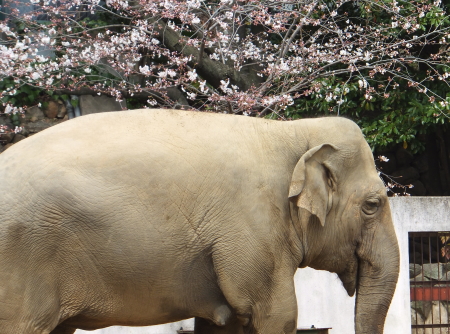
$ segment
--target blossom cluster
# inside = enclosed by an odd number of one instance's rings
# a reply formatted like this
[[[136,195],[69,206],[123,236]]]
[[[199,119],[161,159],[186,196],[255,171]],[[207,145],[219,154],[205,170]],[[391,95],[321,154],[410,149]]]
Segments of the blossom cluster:
[[[5,11],[7,19],[0,24],[0,31],[5,37],[0,44],[0,78],[13,78],[18,86],[26,84],[54,91],[77,91],[84,86],[95,92],[109,94],[118,98],[141,96],[149,105],[172,106],[179,102],[167,95],[170,89],[179,91],[190,108],[220,110],[226,112],[261,115],[272,113],[278,116],[300,96],[307,96],[316,91],[339,104],[344,102],[343,92],[327,91],[321,84],[321,79],[339,75],[355,81],[369,101],[376,95],[383,97],[389,96],[389,89],[396,89],[396,79],[407,80],[415,87],[445,106],[446,97],[424,89],[424,82],[434,80],[447,81],[450,71],[447,65],[450,33],[445,23],[446,18],[440,1],[412,1],[404,2],[387,0],[350,2],[341,0],[248,1],[240,2],[225,0],[214,1],[184,0],[135,1],[115,0],[47,1],[31,1],[32,10],[24,12],[12,6]],[[410,69],[421,65],[429,74],[424,78],[416,79]],[[430,47],[435,51],[426,57],[418,51]],[[379,86],[369,85],[369,79],[377,79]],[[14,94],[13,90],[1,94]]]

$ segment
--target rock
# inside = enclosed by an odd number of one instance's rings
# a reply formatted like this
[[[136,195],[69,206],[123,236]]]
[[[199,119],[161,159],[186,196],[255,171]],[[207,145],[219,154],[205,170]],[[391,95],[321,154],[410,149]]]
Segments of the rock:
[[[416,267],[422,260],[423,254],[419,251],[417,250],[421,248],[420,247],[419,245],[419,248],[414,249],[410,249],[409,256],[409,260],[412,262],[416,261]],[[414,244],[411,244],[410,247],[414,247]],[[420,245],[420,243],[416,243],[418,244]]]
[[[442,302],[436,301],[432,301],[432,306],[431,311],[427,318],[425,322],[425,324],[434,324],[439,323],[444,324],[448,324],[448,318],[449,320],[447,309]],[[448,329],[444,328],[443,330],[434,331],[430,331],[430,333],[438,333],[447,334],[449,333]]]
[[[43,120],[41,120],[34,123],[28,123],[24,125],[24,127],[28,133],[33,134],[41,131],[45,129],[50,127],[52,124]]]
[[[411,309],[415,312],[411,312],[412,320],[412,324],[424,324],[424,323],[430,314],[430,312],[432,309],[432,302],[430,301],[415,301],[411,302]],[[420,316],[417,319],[416,316]]]
[[[57,101],[62,103],[58,103],[59,105],[59,109],[58,113],[56,117],[59,119],[61,119],[65,117],[67,113],[67,109],[65,105],[61,102],[63,101]]]
[[[22,131],[19,133],[26,137],[30,136],[29,135],[29,131],[22,125]]]
[[[411,278],[415,277],[421,273],[422,271],[422,266],[419,264],[410,263],[409,266],[409,277]]]
[[[418,170],[416,168],[412,167],[407,167],[396,171],[392,173],[392,176],[393,180],[403,185],[407,185],[410,184],[419,179],[420,175]]]
[[[422,273],[421,273],[415,277],[411,278],[410,279],[411,282],[426,282],[435,281],[433,280],[432,280],[426,277],[422,276]]]
[[[28,120],[32,122],[36,122],[45,118],[45,116],[43,112],[39,107],[35,106],[28,108],[25,113],[25,120]]]
[[[401,167],[408,166],[413,160],[413,154],[409,151],[400,146],[397,150],[396,153],[397,163],[399,167]]]
[[[412,161],[412,166],[416,168],[421,174],[426,172],[430,169],[429,168],[428,162],[426,154],[422,154],[418,156],[417,156],[413,162]]]
[[[3,125],[10,127],[10,128],[13,127],[12,123],[10,119],[7,115],[0,115],[0,124]]]
[[[12,143],[16,143],[26,138],[25,136],[19,133],[18,133],[16,134],[15,134],[14,138],[12,142]]]
[[[55,119],[59,112],[59,105],[57,102],[53,101],[49,101],[47,106],[45,110],[44,109],[45,116],[51,119]]]
[[[12,146],[13,144],[14,143],[9,143],[4,146],[3,147],[4,151],[5,150]]]
[[[118,111],[126,109],[126,101],[117,102],[115,98],[102,95],[100,96],[82,95],[79,100],[81,112],[81,115],[85,115],[93,113],[105,112],[110,111]]]
[[[1,134],[0,141],[5,145],[13,141],[15,134],[14,132],[6,132]]]
[[[406,189],[406,192],[410,194],[412,196],[425,196],[426,194],[426,190],[425,185],[419,180],[415,180],[417,181],[414,181],[410,184],[414,187]]]
[[[448,324],[449,317],[448,310],[446,302],[434,301],[416,301],[411,303],[411,325],[428,325],[427,328],[413,328],[411,331],[412,334],[434,334],[432,333],[449,334],[450,332],[447,326],[440,328],[433,328],[429,325],[444,324]]]
[[[447,280],[447,277],[450,276],[450,273],[447,274],[449,267],[447,264],[439,263],[428,263],[422,265],[423,276],[434,280]]]

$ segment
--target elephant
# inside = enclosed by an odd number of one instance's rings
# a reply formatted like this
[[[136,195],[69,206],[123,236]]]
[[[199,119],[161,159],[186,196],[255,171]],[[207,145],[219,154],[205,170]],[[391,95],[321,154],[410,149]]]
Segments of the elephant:
[[[244,116],[179,110],[142,109],[86,115],[61,123],[17,143],[0,154],[0,334],[72,334],[77,329],[91,330],[112,326],[148,326],[197,317],[197,333],[292,334],[296,332],[297,309],[293,276],[298,268],[309,267],[336,273],[350,297],[356,292],[355,329],[356,334],[383,333],[385,319],[396,285],[399,269],[399,251],[385,187],[378,175],[371,150],[358,126],[348,119],[337,117],[313,118],[285,122]]]

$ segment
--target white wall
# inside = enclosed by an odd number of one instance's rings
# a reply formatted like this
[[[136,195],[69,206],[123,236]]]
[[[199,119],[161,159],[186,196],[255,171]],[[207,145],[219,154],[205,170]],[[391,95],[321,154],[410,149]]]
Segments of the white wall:
[[[194,319],[189,319],[178,322],[162,325],[153,326],[145,327],[129,327],[115,326],[107,328],[97,330],[93,331],[88,331],[76,330],[75,334],[136,334],[177,334],[177,330],[181,327],[185,330],[193,330],[194,326]]]
[[[400,275],[395,294],[386,320],[385,329],[386,334],[402,334],[411,333],[409,274],[408,253],[408,232],[433,231],[450,231],[450,197],[399,197],[390,199],[392,214],[400,247],[401,259]],[[295,276],[296,293],[299,306],[298,327],[310,328],[313,324],[316,328],[323,327],[332,327],[331,334],[354,334],[353,324],[354,298],[348,297],[337,276],[327,272],[306,268],[298,270]],[[122,327],[115,327],[89,332],[78,330],[76,334],[88,333],[103,334],[175,334],[178,328],[193,329],[193,320],[188,320],[181,323],[138,328]]]

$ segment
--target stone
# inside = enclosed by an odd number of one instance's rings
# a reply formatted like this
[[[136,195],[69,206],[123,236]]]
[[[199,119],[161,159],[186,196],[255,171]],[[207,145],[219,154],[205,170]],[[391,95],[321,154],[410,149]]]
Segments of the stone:
[[[411,312],[412,320],[412,324],[424,324],[424,323],[430,314],[431,308],[432,310],[432,302],[430,301],[414,301],[412,302],[411,303],[411,309],[415,311],[416,312]]]
[[[53,101],[49,101],[47,106],[44,111],[45,116],[51,119],[55,119],[58,114],[59,110],[59,105],[57,102]]]
[[[13,141],[15,134],[14,132],[5,132],[7,133],[2,133],[0,139],[1,142],[6,145],[7,144]]]
[[[126,109],[126,100],[119,102],[114,98],[103,95],[97,96],[86,95],[82,95],[79,100],[79,104],[81,111],[81,115],[85,115],[95,113],[113,111],[118,111]]]
[[[66,106],[61,102],[63,101],[57,101],[62,103],[58,103],[59,105],[59,110],[57,115],[56,118],[61,119],[63,119],[67,114],[67,110]]]
[[[428,162],[426,154],[421,154],[415,158],[411,165],[417,169],[421,174],[426,172],[430,169],[429,168]]]
[[[28,133],[33,134],[39,132],[48,128],[53,124],[50,123],[45,121],[45,120],[41,120],[33,123],[28,123],[24,124],[24,127]]]
[[[28,108],[27,109],[25,113],[25,120],[28,120],[32,122],[36,122],[45,118],[45,116],[43,112],[39,107],[35,106]]]
[[[434,324],[438,323],[443,324],[448,324],[448,318],[449,320],[447,308],[444,306],[442,302],[436,301],[432,301],[432,306],[431,311],[426,320],[425,319],[425,324]],[[425,331],[426,334],[431,334],[435,333],[444,334],[449,334],[449,328],[441,328],[438,330],[434,330],[433,332],[433,329],[429,328],[428,331],[429,332]]]
[[[413,154],[409,151],[401,146],[397,149],[396,153],[397,163],[399,167],[404,167],[410,165],[413,160]]]
[[[412,188],[407,188],[406,191],[408,193],[412,196],[425,196],[426,194],[426,189],[424,184],[420,180],[416,180],[416,181],[411,182]]]
[[[443,324],[448,324],[449,316],[448,311],[448,307],[445,302],[433,301],[425,301],[421,302],[417,301],[415,302],[411,302],[411,321],[412,325],[420,325]],[[413,328],[412,331],[413,334],[450,334],[450,330],[447,326],[440,328]]]
[[[429,278],[422,276],[422,273],[421,273],[415,277],[411,278],[410,279],[411,282],[426,282],[433,281],[435,280],[430,280]]]
[[[392,173],[392,176],[393,180],[400,184],[405,185],[406,185],[410,184],[419,179],[420,175],[418,170],[416,168],[412,167],[406,167]]]
[[[6,122],[6,118],[5,114],[0,114],[0,124],[4,124],[5,120]]]
[[[450,273],[448,273],[449,269],[450,269],[448,264],[438,263],[427,263],[422,265],[423,271],[423,276],[434,280],[446,280],[450,277]]]
[[[18,133],[16,134],[15,134],[14,138],[12,142],[12,143],[16,143],[26,138],[25,136],[19,133]]]
[[[22,131],[19,133],[26,137],[30,136],[29,135],[29,131],[22,125]]]
[[[412,278],[416,277],[418,275],[422,272],[422,266],[419,264],[410,263],[409,266],[409,277]]]
[[[14,143],[9,143],[4,146],[3,147],[4,151],[5,150],[12,146],[13,144]]]
[[[414,249],[410,249],[409,256],[409,260],[412,262],[416,261],[416,265],[418,265],[422,260],[423,254],[417,250],[421,248],[420,247],[419,245],[418,249],[412,250]],[[410,247],[413,247],[413,245],[412,243]],[[419,244],[420,246],[420,243]]]

